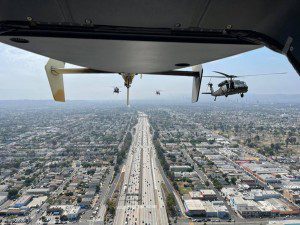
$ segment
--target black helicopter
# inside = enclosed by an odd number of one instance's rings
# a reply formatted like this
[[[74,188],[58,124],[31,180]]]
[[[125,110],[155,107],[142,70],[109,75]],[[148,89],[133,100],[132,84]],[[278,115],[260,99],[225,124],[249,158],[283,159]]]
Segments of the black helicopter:
[[[161,91],[163,90],[156,90],[155,94],[157,95],[161,95]]]
[[[120,87],[113,87],[114,89],[113,88],[113,93],[119,94],[121,92],[119,88]]]
[[[262,74],[248,75],[242,76],[230,75],[222,72],[214,71],[213,72],[221,74],[223,76],[206,76],[204,77],[219,78],[223,78],[225,77],[229,79],[225,80],[218,84],[218,90],[214,91],[213,86],[213,85],[210,81],[208,84],[209,89],[210,87],[210,92],[204,92],[201,94],[209,94],[215,97],[214,102],[218,96],[223,96],[228,97],[228,95],[240,94],[241,97],[244,97],[244,93],[248,92],[248,87],[246,83],[246,82],[239,80],[234,80],[234,78],[242,77],[257,76],[271,75],[278,74],[286,74],[285,72],[283,73],[278,73]]]

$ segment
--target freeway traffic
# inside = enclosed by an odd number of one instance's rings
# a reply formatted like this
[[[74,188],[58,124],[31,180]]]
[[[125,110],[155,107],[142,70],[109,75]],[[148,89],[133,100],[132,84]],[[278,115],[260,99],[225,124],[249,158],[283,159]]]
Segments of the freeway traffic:
[[[155,224],[168,224],[168,219],[164,202],[161,184],[162,184],[163,180],[157,165],[155,149],[154,148],[150,131],[150,127],[147,116],[140,112],[138,122],[136,126],[136,131],[133,138],[133,143],[130,149],[128,158],[125,167],[125,171],[124,182],[120,193],[115,220],[114,219],[114,224],[131,224],[135,225],[140,224],[150,225]]]

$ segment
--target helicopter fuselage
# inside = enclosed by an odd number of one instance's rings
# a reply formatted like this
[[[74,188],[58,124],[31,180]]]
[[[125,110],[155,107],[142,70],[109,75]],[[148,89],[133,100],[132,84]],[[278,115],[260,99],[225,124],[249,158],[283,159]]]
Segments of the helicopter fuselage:
[[[113,93],[119,94],[120,91],[118,87],[115,87],[113,91]]]
[[[227,97],[228,95],[241,94],[245,93],[248,91],[248,87],[244,81],[236,80],[225,80],[218,85],[219,87],[219,89],[215,91],[214,92],[211,88],[211,95],[216,97],[219,96],[225,96]]]

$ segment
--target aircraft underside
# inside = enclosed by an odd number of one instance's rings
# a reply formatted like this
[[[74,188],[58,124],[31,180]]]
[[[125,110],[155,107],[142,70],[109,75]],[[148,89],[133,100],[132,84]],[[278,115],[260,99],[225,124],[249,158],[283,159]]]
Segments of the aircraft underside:
[[[124,84],[127,89],[127,105],[129,105],[129,90],[134,76],[138,74],[164,75],[193,77],[192,96],[192,102],[198,101],[203,73],[202,64],[249,51],[265,46],[279,53],[286,55],[299,74],[300,70],[300,28],[300,1],[294,0],[166,0],[137,1],[133,0],[124,1],[98,0],[83,1],[79,0],[70,1],[66,0],[57,1],[46,0],[5,0],[0,2],[0,42],[51,58],[46,65],[46,71],[53,96],[56,101],[65,101],[63,74],[70,73],[113,73],[121,75],[124,80]],[[69,63],[84,67],[80,69],[70,69],[64,68],[65,63]],[[175,70],[193,66],[193,72]]]
[[[287,56],[295,68],[299,72],[300,47],[299,28],[300,15],[298,11],[300,2],[296,0],[248,0],[244,1],[234,0],[196,0],[136,1],[132,0],[126,1],[98,1],[94,0],[84,1],[58,1],[45,0],[41,1],[31,0],[10,0],[0,2],[0,41],[4,43],[62,61],[94,69],[116,72],[131,73],[142,73],[167,71],[208,62],[255,49],[264,45]]]
[[[214,96],[226,96],[245,93],[248,91],[248,88],[233,88],[235,89],[226,90],[228,91],[220,90],[216,91],[216,93],[214,93]]]

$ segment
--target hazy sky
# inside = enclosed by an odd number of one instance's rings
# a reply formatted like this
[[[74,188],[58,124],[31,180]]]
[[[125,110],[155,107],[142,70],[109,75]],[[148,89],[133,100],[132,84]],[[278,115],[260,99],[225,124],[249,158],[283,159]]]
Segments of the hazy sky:
[[[221,71],[226,73],[239,75],[248,74],[279,72],[287,72],[287,74],[261,77],[244,78],[249,87],[249,94],[300,94],[300,78],[285,57],[266,48],[262,48],[257,50],[212,62],[203,65],[205,75],[212,75],[214,70]],[[6,45],[0,43],[0,76],[1,80],[0,95],[0,99],[4,100],[21,99],[51,99],[52,97],[44,68],[47,58],[28,52]],[[73,100],[94,100],[125,99],[125,90],[122,78],[116,75],[89,74],[91,75],[65,75],[64,77],[66,98]],[[181,99],[190,98],[191,94],[192,78],[149,76],[144,75],[142,79],[135,77],[131,90],[131,95],[132,99],[159,99],[177,98]],[[123,92],[117,96],[112,93],[112,86],[119,86]],[[202,91],[206,91],[206,85],[209,81],[207,77],[202,84]],[[156,89],[164,90],[161,96],[156,96],[154,93]],[[222,81],[219,79],[213,79],[214,85]]]

